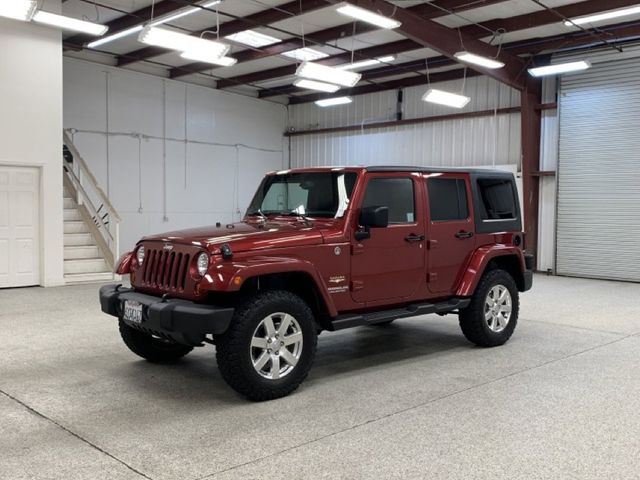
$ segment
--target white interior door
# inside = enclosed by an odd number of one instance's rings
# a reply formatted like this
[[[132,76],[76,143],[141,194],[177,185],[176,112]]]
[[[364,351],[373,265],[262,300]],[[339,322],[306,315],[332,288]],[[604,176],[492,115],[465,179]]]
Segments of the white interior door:
[[[40,284],[40,277],[39,254],[40,250],[39,231],[39,172],[38,168],[0,166],[0,288],[36,285]]]

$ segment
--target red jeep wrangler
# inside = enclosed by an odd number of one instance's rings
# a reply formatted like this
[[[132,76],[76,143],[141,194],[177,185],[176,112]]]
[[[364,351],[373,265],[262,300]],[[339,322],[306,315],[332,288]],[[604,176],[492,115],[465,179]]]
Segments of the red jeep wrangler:
[[[463,170],[408,167],[302,168],[270,173],[264,178],[242,222],[180,231],[142,238],[134,251],[123,255],[116,272],[130,275],[132,289],[110,284],[100,288],[101,310],[119,319],[119,330],[126,345],[139,356],[153,362],[174,361],[207,342],[215,345],[219,370],[231,387],[252,400],[265,400],[284,396],[296,389],[309,372],[315,353],[318,333],[366,325],[384,325],[401,318],[434,313],[457,313],[463,334],[474,344],[487,347],[505,344],[517,325],[520,292],[532,288],[532,257],[523,254],[524,240],[514,175],[492,170]]]

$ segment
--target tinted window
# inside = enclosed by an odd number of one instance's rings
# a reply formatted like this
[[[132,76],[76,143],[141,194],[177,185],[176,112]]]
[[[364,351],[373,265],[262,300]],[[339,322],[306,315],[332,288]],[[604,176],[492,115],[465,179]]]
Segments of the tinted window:
[[[468,218],[467,195],[465,182],[463,179],[443,178],[429,178],[427,184],[431,221],[440,221],[463,220]]]
[[[415,219],[414,192],[413,181],[409,178],[374,178],[368,182],[363,203],[363,207],[377,206],[387,206],[389,210],[389,223],[413,223]]]
[[[513,219],[517,217],[517,209],[515,189],[512,181],[501,179],[478,179],[479,192],[482,203],[480,204],[483,219],[488,220],[494,220]]]

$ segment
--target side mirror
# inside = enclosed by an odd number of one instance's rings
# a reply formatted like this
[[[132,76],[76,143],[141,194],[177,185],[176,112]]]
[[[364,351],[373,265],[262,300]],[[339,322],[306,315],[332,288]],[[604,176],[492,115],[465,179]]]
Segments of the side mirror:
[[[384,228],[388,226],[388,207],[384,206],[372,206],[363,208],[360,215],[359,224],[365,229],[355,232],[355,238],[358,240],[363,240],[371,237],[370,228]]]

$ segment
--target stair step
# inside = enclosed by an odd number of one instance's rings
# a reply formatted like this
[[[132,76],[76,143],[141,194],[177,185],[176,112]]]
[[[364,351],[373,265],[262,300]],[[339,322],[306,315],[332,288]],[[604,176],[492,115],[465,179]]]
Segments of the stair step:
[[[76,208],[65,208],[63,212],[63,217],[64,221],[81,221],[82,219],[81,215],[78,209]]]
[[[76,205],[73,199],[68,197],[64,197],[63,200],[63,208],[65,209],[69,209],[76,208]]]
[[[89,230],[86,224],[82,221],[64,221],[64,233],[88,233]]]
[[[78,259],[64,260],[64,274],[77,274],[100,273],[110,273],[110,270],[103,258],[90,258],[88,259]]]
[[[64,243],[65,247],[72,246],[96,246],[95,241],[90,233],[64,233]]]
[[[88,246],[64,246],[64,260],[83,259],[101,258],[101,253],[98,247],[93,245]]]
[[[115,275],[111,272],[104,272],[102,273],[73,274],[65,274],[64,277],[66,285],[81,283],[94,282],[100,282],[111,281],[115,279]]]

